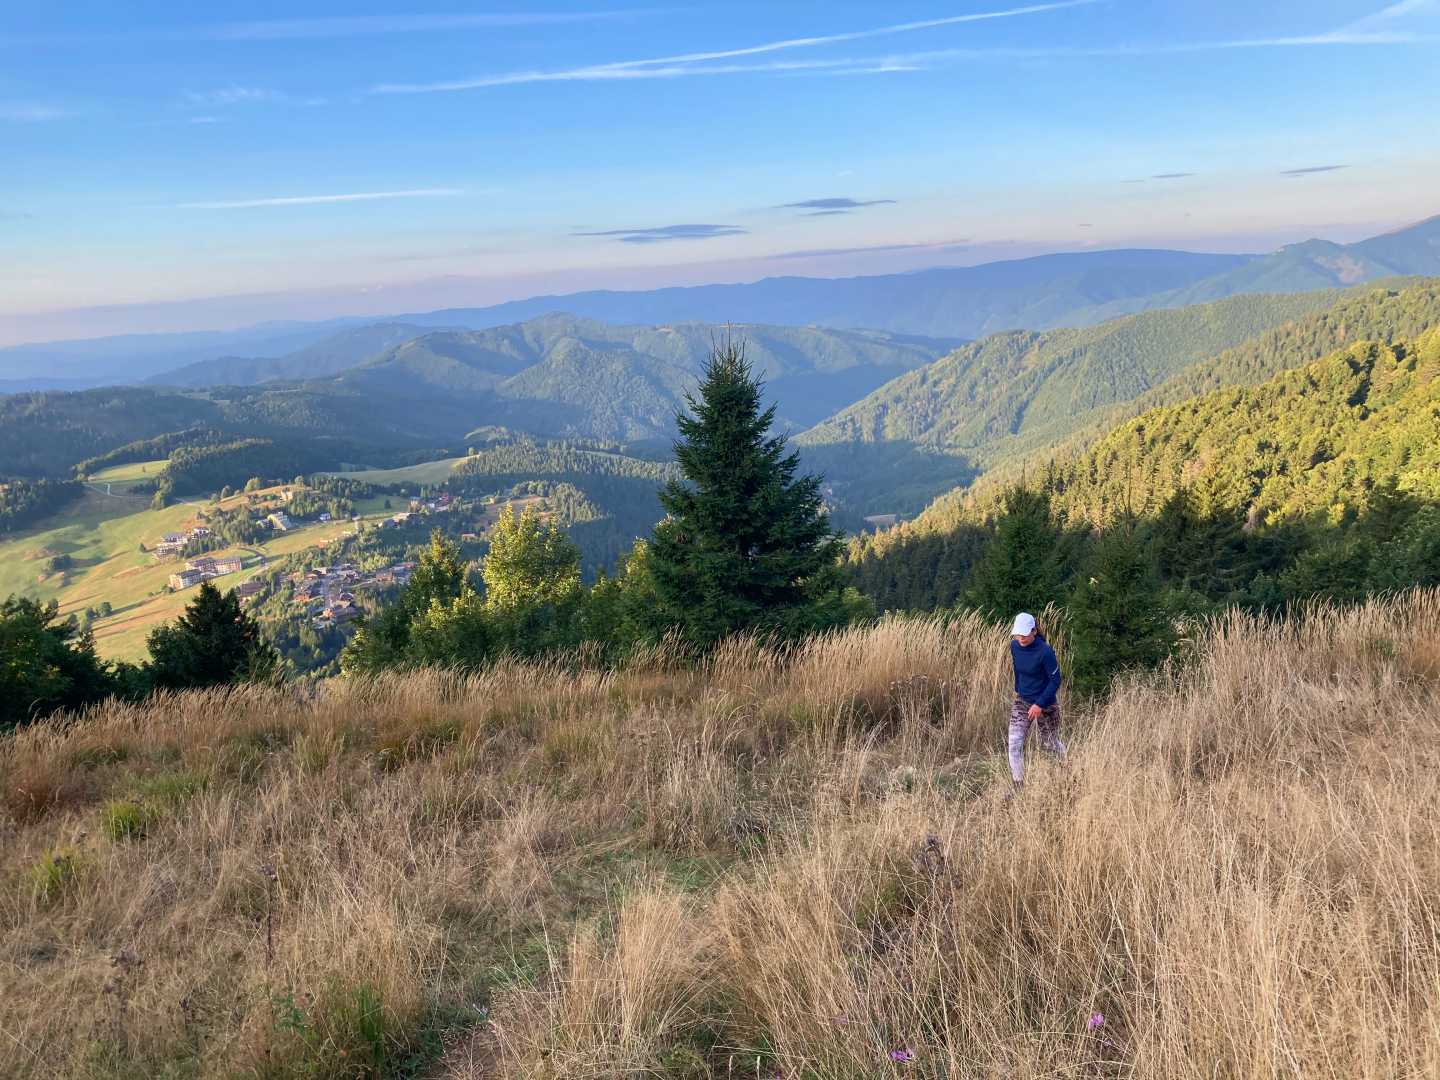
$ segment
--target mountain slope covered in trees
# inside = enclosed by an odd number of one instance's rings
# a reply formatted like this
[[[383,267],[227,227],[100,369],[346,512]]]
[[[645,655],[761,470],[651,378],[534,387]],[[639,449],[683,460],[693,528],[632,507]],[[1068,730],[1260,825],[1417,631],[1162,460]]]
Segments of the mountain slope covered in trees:
[[[1055,467],[1049,475],[1055,508],[1065,517],[1081,522],[1105,522],[1125,512],[1152,514],[1176,491],[1187,491],[1201,513],[1237,514],[1253,526],[1318,517],[1341,521],[1369,508],[1374,493],[1391,487],[1426,502],[1440,502],[1440,330],[1432,330],[1411,342],[1359,342],[1320,361],[1282,374],[1258,386],[1228,388],[1150,411],[1116,429],[1080,457]]]
[[[540,433],[632,440],[670,436],[684,393],[694,386],[712,345],[727,334],[742,338],[784,421],[804,427],[900,373],[925,364],[957,343],[870,331],[738,324],[731,326],[690,323],[656,326],[616,326],[566,315],[549,315],[515,325],[480,331],[441,331],[403,343],[337,378],[339,385],[394,396],[459,393],[486,396],[485,422]]]
[[[1058,546],[1067,529],[1079,536],[1137,521],[1163,564],[1184,565],[1174,576],[1189,589],[1197,575],[1207,600],[1266,603],[1301,598],[1312,590],[1349,600],[1371,588],[1394,587],[1440,574],[1440,327],[1405,341],[1360,340],[1304,367],[1287,370],[1258,385],[1232,386],[1151,410],[1118,426],[1082,451],[1030,462],[1028,484],[1046,497]],[[852,562],[861,585],[884,606],[925,607],[955,602],[987,542],[988,530],[1010,498],[1002,481],[992,477],[936,500],[917,520],[852,545]]]
[[[1008,332],[965,345],[942,359],[898,378],[802,436],[804,443],[894,440],[977,451],[1032,429],[1059,429],[1083,412],[1137,396],[1182,367],[1249,339],[1274,326],[1331,306],[1338,295],[1327,292],[1273,297],[1239,297],[1215,304],[1129,316],[1094,328]]]
[[[1281,296],[1244,296],[1179,310],[1141,313],[1091,328],[1005,334],[971,343],[926,367],[903,375],[799,437],[815,461],[856,461],[842,476],[859,493],[878,487],[866,478],[866,458],[880,467],[903,449],[915,460],[962,459],[972,475],[981,470],[1012,476],[1038,455],[1078,447],[1131,415],[1223,386],[1254,384],[1287,368],[1303,365],[1355,340],[1410,338],[1440,323],[1440,279],[1376,287]],[[914,490],[909,505],[872,506],[904,512],[923,491]],[[944,471],[931,469],[934,479],[946,480]]]

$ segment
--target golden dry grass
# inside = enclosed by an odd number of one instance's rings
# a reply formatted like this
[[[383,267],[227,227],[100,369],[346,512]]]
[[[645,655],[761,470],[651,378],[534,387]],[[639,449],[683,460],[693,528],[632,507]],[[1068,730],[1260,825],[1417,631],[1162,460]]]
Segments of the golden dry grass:
[[[1025,791],[1012,798],[1001,751],[1008,692],[1003,633],[974,621],[891,620],[781,651],[735,641],[694,671],[658,653],[619,673],[508,665],[474,678],[439,672],[301,688],[180,695],[27,730],[0,743],[0,1074],[9,1077],[788,1077],[1424,1077],[1440,1072],[1440,594],[1429,591],[1275,624],[1233,614],[1200,632],[1184,666],[1125,684],[1101,707],[1071,710],[1069,764],[1036,763]]]

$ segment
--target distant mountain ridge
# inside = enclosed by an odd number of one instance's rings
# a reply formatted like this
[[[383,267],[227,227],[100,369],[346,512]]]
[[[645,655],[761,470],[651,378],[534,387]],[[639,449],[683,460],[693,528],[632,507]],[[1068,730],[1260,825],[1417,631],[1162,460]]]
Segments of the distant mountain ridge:
[[[26,393],[0,397],[0,476],[64,476],[75,463],[127,444],[197,427],[243,437],[326,439],[351,461],[364,460],[364,449],[461,447],[476,429],[503,428],[532,435],[624,442],[669,441],[685,392],[694,385],[715,340],[728,328],[701,324],[622,328],[560,314],[507,327],[478,331],[440,330],[409,338],[410,328],[393,324],[387,334],[402,339],[372,359],[323,378],[275,380],[252,386],[223,384],[208,390],[166,385]],[[959,342],[865,331],[742,325],[731,330],[744,338],[757,371],[769,379],[782,427],[802,430],[890,379],[952,350]],[[339,336],[367,345],[377,339],[365,328]],[[309,364],[303,353],[286,363]],[[244,374],[263,374],[246,361]]]
[[[432,332],[432,327],[390,322],[382,322],[344,329],[278,357],[254,357],[224,356],[194,363],[144,379],[145,384],[194,388],[222,385],[248,386],[277,381],[321,378],[339,373],[363,362],[398,344]]]
[[[598,291],[535,298],[475,309],[453,309],[401,317],[410,322],[433,320],[481,326],[520,321],[554,310],[610,322],[655,324],[676,321],[737,322],[881,329],[896,332],[968,338],[1017,327],[1046,327],[1088,320],[1086,313],[1094,308],[1188,286],[1248,264],[1255,257],[1140,249],[1045,255],[958,268],[938,268],[891,275],[842,278],[777,277],[746,284],[689,286],[630,292]]]
[[[1086,326],[1146,310],[1182,307],[1248,293],[1288,293],[1349,286],[1396,275],[1440,276],[1440,216],[1348,245],[1313,239],[1262,255],[1211,254],[1147,249],[1063,253],[963,267],[851,278],[775,277],[749,283],[552,295],[475,308],[458,308],[386,317],[350,317],[314,323],[275,323],[224,332],[140,335],[0,348],[0,383],[14,390],[69,379],[93,384],[136,382],[218,357],[282,358],[357,326],[403,323],[432,330],[447,327],[483,329],[522,322],[556,312],[627,325],[697,322],[866,328],[936,337],[971,339],[1006,330]],[[248,370],[236,364],[231,372],[242,376]],[[268,378],[267,369],[258,364],[253,371]]]
[[[684,394],[695,385],[715,341],[727,332],[745,340],[748,355],[776,403],[782,426],[802,429],[903,372],[921,366],[958,345],[956,341],[870,331],[740,324],[728,328],[691,322],[659,326],[617,326],[567,315],[554,314],[509,326],[476,331],[440,331],[400,343],[379,356],[334,377],[347,390],[395,400],[435,394],[477,396],[485,423],[546,434],[633,441],[671,437]]]

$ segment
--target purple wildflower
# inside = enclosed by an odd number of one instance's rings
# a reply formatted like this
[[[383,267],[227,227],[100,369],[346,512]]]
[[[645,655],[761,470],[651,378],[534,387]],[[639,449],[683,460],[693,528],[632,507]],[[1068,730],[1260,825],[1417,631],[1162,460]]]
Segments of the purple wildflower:
[[[892,1062],[904,1064],[915,1061],[915,1052],[911,1049],[907,1047],[890,1051],[889,1057]]]
[[[1087,1030],[1094,1031],[1102,1027],[1105,1022],[1105,1018],[1103,1014],[1099,1012],[1095,1012],[1087,1019]]]

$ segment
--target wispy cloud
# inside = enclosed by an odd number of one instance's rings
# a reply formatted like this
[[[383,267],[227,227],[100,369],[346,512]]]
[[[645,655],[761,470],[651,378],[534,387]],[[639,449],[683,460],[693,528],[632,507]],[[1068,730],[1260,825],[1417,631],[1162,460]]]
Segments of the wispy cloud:
[[[78,114],[73,110],[52,104],[37,102],[8,102],[0,101],[0,121],[23,123],[39,123],[69,118]]]
[[[775,209],[791,209],[842,212],[878,205],[895,204],[896,200],[890,199],[858,200],[846,197],[829,197],[812,199],[780,205]]]
[[[1198,174],[1191,172],[1170,172],[1168,173],[1154,174],[1148,177],[1130,179],[1122,182],[1129,184],[1140,184],[1155,181],[1166,181],[1192,177]]]
[[[596,231],[575,231],[571,236],[611,238],[623,243],[646,244],[682,240],[700,240],[746,234],[747,230],[738,226],[710,224],[677,224],[665,226],[619,229]]]
[[[768,261],[777,261],[845,256],[860,254],[901,252],[926,250],[937,251],[959,251],[966,250],[970,244],[967,238],[946,241],[925,243],[899,243],[893,244],[838,248],[806,249],[782,252],[764,256]]]
[[[308,39],[499,28],[591,22],[621,19],[649,13],[639,10],[578,12],[529,12],[470,14],[410,14],[309,18],[231,22],[179,31],[195,37],[230,41]]]
[[[651,80],[747,74],[814,75],[842,76],[923,71],[962,62],[988,60],[1144,56],[1247,49],[1389,45],[1440,43],[1440,0],[1403,0],[1373,15],[1329,31],[1274,37],[1201,41],[1135,42],[1114,45],[957,48],[828,59],[748,62],[752,58],[783,51],[835,45],[976,22],[1035,15],[1093,4],[1100,0],[1061,0],[860,30],[787,39],[732,49],[704,51],[559,69],[517,71],[428,83],[383,83],[370,88],[373,94],[404,94],[450,92],[547,82]],[[721,65],[715,61],[746,61]]]
[[[185,90],[182,96],[188,104],[204,107],[226,107],[256,104],[287,104],[312,106],[325,104],[325,99],[317,97],[299,97],[283,91],[267,88],[233,85],[204,91]]]
[[[548,71],[526,71],[441,83],[413,84],[381,84],[371,89],[373,94],[405,94],[456,91],[551,82],[586,82],[658,80],[704,76],[712,77],[738,74],[802,72],[849,68],[858,63],[852,59],[789,61],[720,65],[673,64],[661,67],[643,67],[612,65]]]
[[[457,196],[465,193],[462,189],[440,188],[379,192],[370,192],[260,198],[236,200],[176,203],[177,209],[209,210],[242,209],[340,203],[396,199]]]
[[[1283,170],[1279,175],[1291,177],[1297,177],[1320,173],[1325,173],[1345,169],[1350,166],[1342,164],[1315,166]]]
[[[412,93],[447,92],[540,82],[662,78],[831,67],[855,68],[878,63],[873,60],[844,60],[805,65],[755,65],[709,66],[715,61],[757,56],[782,51],[832,45],[963,24],[1037,14],[1090,5],[1099,0],[1062,0],[892,25],[862,30],[786,39],[732,49],[695,52],[564,69],[527,71],[423,84],[379,84],[372,89],[376,93]]]
[[[161,27],[132,27],[127,30],[6,35],[7,44],[46,45],[85,41],[230,41],[234,42],[321,39],[431,32],[453,32],[622,20],[656,13],[650,9],[623,9],[610,11],[409,14],[373,15],[234,21]]]

